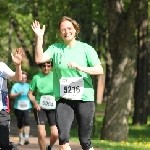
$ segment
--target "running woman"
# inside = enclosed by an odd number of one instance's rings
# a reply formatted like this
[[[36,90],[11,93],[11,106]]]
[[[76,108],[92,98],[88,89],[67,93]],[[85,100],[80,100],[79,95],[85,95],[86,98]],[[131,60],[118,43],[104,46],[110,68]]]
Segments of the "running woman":
[[[33,77],[32,81],[30,83],[30,88],[28,95],[30,99],[33,104],[34,109],[34,113],[35,119],[37,123],[38,135],[38,141],[40,148],[40,150],[46,150],[44,149],[50,150],[53,146],[58,138],[58,131],[56,125],[55,115],[56,103],[54,95],[53,86],[53,79],[52,64],[51,62],[45,62],[47,63],[39,64],[39,65],[42,71]],[[46,144],[45,140],[46,136],[46,132],[45,127],[46,121],[48,121],[50,128],[50,142],[48,146],[46,148]],[[34,93],[36,93],[35,97],[34,98]]]
[[[14,113],[16,117],[17,121],[17,126],[18,130],[19,140],[18,144],[21,145],[28,145],[29,143],[29,138],[30,128],[29,124],[30,114],[32,106],[27,94],[28,94],[29,88],[29,83],[27,83],[27,72],[23,71],[22,72],[22,79],[21,81],[14,84],[11,89],[10,96],[11,98],[15,99],[14,104]]]
[[[62,37],[63,41],[62,43],[56,43],[49,46],[47,50],[43,53],[43,38],[45,30],[45,24],[41,29],[39,21],[34,21],[32,25],[31,24],[32,29],[36,35],[37,39],[36,47],[35,52],[35,59],[37,63],[45,62],[51,60],[53,61],[54,79],[53,77],[54,83],[54,92],[56,99],[57,103],[56,112],[56,124],[58,129],[59,139],[59,150],[70,150],[69,141],[69,135],[72,122],[74,118],[74,114],[76,114],[77,121],[78,127],[78,133],[80,144],[83,150],[93,150],[90,137],[93,122],[93,118],[95,110],[94,99],[94,91],[92,83],[91,75],[103,75],[103,69],[100,61],[96,52],[94,48],[86,43],[76,40],[76,38],[80,30],[79,24],[74,20],[69,17],[65,16],[61,18],[61,19],[58,25],[59,32],[61,37]]]

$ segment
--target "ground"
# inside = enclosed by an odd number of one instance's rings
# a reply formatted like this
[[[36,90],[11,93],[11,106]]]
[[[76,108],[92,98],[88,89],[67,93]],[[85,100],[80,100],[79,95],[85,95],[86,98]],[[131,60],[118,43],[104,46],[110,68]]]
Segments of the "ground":
[[[19,150],[39,150],[39,148],[37,136],[37,132],[36,123],[33,116],[31,114],[30,121],[30,129],[31,127],[30,134],[30,144],[28,145],[24,145],[18,146]],[[16,124],[16,119],[13,115],[11,118],[10,127],[10,141],[15,143],[17,146],[18,140],[18,136]],[[74,150],[82,150],[80,144],[75,142],[70,142],[71,149]],[[58,140],[53,149],[54,150],[58,150]],[[48,136],[46,139],[46,142],[48,145],[49,141]],[[100,148],[94,148],[94,150],[100,150]]]

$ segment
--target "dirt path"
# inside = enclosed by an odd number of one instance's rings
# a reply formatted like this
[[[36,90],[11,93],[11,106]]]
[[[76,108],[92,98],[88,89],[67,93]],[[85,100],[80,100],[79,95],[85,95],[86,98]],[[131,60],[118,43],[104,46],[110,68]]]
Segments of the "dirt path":
[[[30,128],[31,126],[30,135],[30,144],[28,145],[24,145],[18,146],[19,150],[39,150],[39,148],[37,136],[37,130],[36,123],[33,116],[31,116],[30,121]],[[16,119],[15,117],[11,117],[10,130],[10,141],[15,143],[16,145],[18,142],[18,134],[16,126]],[[82,150],[80,145],[79,143],[71,142],[70,143],[71,149],[74,150]],[[58,141],[57,141],[53,149],[54,150],[58,150]],[[46,141],[47,145],[49,143],[49,139],[47,138],[46,137]],[[96,148],[93,150],[100,150],[100,148]]]

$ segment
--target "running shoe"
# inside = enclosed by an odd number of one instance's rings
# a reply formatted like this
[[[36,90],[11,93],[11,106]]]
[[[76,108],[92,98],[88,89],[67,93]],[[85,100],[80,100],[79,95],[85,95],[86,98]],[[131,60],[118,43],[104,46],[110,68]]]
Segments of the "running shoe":
[[[27,140],[25,140],[24,145],[28,145],[29,143],[29,141]]]
[[[19,145],[24,145],[23,142],[23,138],[19,138],[18,146]]]
[[[47,150],[52,150],[52,147],[51,149],[49,144],[46,149]]]

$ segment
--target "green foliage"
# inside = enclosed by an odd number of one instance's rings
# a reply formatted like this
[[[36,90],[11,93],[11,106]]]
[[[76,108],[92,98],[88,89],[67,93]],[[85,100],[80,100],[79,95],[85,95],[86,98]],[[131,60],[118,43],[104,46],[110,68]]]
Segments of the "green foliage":
[[[0,1],[0,12],[1,24],[2,24],[8,20],[8,18],[10,11],[9,10],[7,1],[1,0]],[[4,14],[4,12],[5,12],[5,13]]]
[[[18,32],[23,39],[26,46],[29,49],[31,56],[34,50],[33,44],[34,42],[34,35],[32,31],[31,26],[33,20],[38,20],[41,24],[41,25],[45,24],[46,28],[45,35],[44,50],[51,44],[60,40],[58,34],[59,36],[57,27],[59,19],[64,15],[70,16],[77,20],[81,26],[80,40],[84,40],[86,42],[90,42],[89,40],[87,41],[87,39],[89,39],[93,37],[92,33],[90,38],[85,32],[88,31],[93,30],[93,27],[92,22],[96,25],[101,28],[101,27],[106,28],[107,26],[105,6],[105,0],[99,1],[97,0],[92,2],[87,0],[82,1],[76,0],[77,1],[70,0],[62,1],[58,0],[52,1],[47,2],[46,0],[40,1],[41,0],[36,0],[32,1],[26,0],[25,1],[21,0],[17,1],[13,0],[8,0],[7,2],[3,1],[0,1],[0,9],[2,17],[1,22],[4,22],[4,24],[1,24],[0,30],[1,30],[0,34],[2,38],[8,38],[8,31],[9,25],[6,26],[6,22],[8,23],[10,18],[15,18],[18,23]],[[11,34],[12,35],[11,42],[11,51],[13,51],[16,47],[20,47],[22,46],[13,28],[12,27]],[[4,52],[5,50],[8,45],[8,40],[6,40],[6,44],[4,44],[4,39],[1,45]],[[6,53],[6,58],[8,55],[8,53]],[[91,22],[89,26],[89,21]],[[7,63],[7,58],[6,60],[5,60]],[[94,44],[93,47],[95,47]]]

